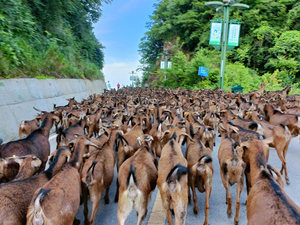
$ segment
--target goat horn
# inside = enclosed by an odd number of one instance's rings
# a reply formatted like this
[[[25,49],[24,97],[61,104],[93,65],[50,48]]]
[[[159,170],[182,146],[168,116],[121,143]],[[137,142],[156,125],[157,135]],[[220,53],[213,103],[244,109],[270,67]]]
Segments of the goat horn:
[[[35,110],[43,113],[47,113],[47,111],[43,111],[38,109],[34,107],[33,107]]]

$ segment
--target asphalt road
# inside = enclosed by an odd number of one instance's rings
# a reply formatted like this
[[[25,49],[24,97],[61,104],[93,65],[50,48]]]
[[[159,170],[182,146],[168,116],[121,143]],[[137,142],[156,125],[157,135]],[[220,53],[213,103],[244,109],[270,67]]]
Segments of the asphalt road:
[[[225,200],[225,189],[221,181],[219,164],[217,156],[221,138],[217,137],[213,153],[213,165],[214,169],[213,180],[213,185],[210,200],[209,225],[230,225],[234,224],[235,207],[234,203],[236,195],[236,185],[230,186],[230,191],[232,195],[233,209],[232,207],[233,217],[228,218],[226,213],[227,207]],[[299,142],[299,138],[292,138],[287,155],[287,167],[291,185],[285,185],[285,191],[296,204],[300,207],[300,193],[298,192],[300,185],[300,161]],[[110,189],[110,203],[106,205],[104,202],[104,195],[102,196],[99,208],[95,221],[95,225],[102,224],[118,224],[117,217],[117,212],[118,204],[114,202],[114,197],[116,190],[117,173],[115,168],[115,176]],[[205,193],[199,193],[197,190],[199,214],[195,215],[193,212],[193,203],[188,205],[188,212],[186,221],[186,225],[203,224],[205,215],[204,212]],[[241,203],[240,210],[240,225],[246,225],[247,223],[246,207],[245,203],[247,195],[246,190],[246,186],[245,183],[240,199]],[[270,148],[269,163],[281,170],[281,163],[274,148]],[[152,199],[148,206],[148,212],[146,217],[143,221],[143,225],[148,224],[149,219],[152,211],[155,199],[158,192],[157,186],[155,191],[152,195]],[[136,212],[132,211],[126,220],[126,224],[137,224],[137,219]],[[81,205],[78,212],[77,217],[81,222],[80,224],[84,225],[83,209],[83,205]],[[51,151],[55,151],[56,143],[55,138],[50,139]],[[89,213],[90,213],[92,206],[89,200]],[[185,146],[183,146],[181,150],[185,151]],[[164,224],[168,224],[166,220]]]

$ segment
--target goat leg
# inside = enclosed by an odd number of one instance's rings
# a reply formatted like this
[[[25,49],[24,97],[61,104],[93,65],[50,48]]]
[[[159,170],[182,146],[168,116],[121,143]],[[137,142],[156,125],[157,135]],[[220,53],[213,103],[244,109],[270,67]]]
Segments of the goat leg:
[[[223,185],[225,187],[226,191],[226,202],[228,206],[227,209],[227,213],[228,217],[231,217],[232,215],[232,209],[231,207],[232,203],[232,199],[229,189],[228,181],[228,177],[224,175],[222,170],[219,172],[221,172],[221,176]]]
[[[209,225],[208,221],[209,211],[209,200],[211,195],[212,187],[212,174],[211,177],[207,177],[205,181],[205,190],[206,188],[205,195],[205,204],[204,208],[205,212],[205,218],[204,225]]]
[[[105,204],[109,204],[110,201],[109,196],[109,191],[110,187],[109,185],[106,189],[105,200]]]
[[[88,219],[88,189],[85,185],[85,184],[82,183],[82,195],[84,206],[84,216],[86,222]]]
[[[197,197],[195,187],[195,180],[193,175],[191,175],[192,177],[191,183],[191,187],[193,195],[194,208],[193,210],[195,214],[198,214],[197,199]]]
[[[117,203],[119,199],[119,183],[117,178],[116,185],[117,187],[115,197],[114,202]]]
[[[239,219],[240,203],[240,195],[242,191],[244,182],[243,179],[244,174],[242,172],[241,177],[241,178],[239,182],[237,182],[236,193],[236,200],[235,202],[236,212],[234,220],[234,224],[237,225],[239,224]]]
[[[170,201],[167,197],[166,194],[161,191],[160,191],[162,203],[164,211],[168,221],[168,225],[174,225],[172,219],[170,208]]]
[[[92,212],[90,217],[88,221],[89,223],[89,225],[93,225],[97,212],[98,211],[101,198],[102,194],[104,190],[104,187],[102,186],[98,187],[97,185],[98,184],[89,186],[90,200],[91,198],[92,206]]]

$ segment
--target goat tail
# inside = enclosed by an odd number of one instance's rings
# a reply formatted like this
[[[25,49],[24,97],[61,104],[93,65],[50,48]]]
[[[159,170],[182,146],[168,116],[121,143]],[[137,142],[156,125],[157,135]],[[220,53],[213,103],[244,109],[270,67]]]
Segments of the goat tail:
[[[205,165],[212,162],[212,157],[207,154],[204,155],[199,159],[197,164],[195,165],[197,165],[197,169],[200,173],[204,173],[206,170],[206,169]]]
[[[171,170],[166,179],[167,185],[169,189],[171,192],[172,193],[176,190],[177,182],[178,181],[179,181],[182,175],[190,173],[188,168],[183,166],[179,163]]]
[[[99,161],[93,161],[93,162],[88,171],[87,175],[85,179],[85,182],[87,187],[92,183],[93,179],[93,173],[95,166],[98,162]]]
[[[127,179],[127,186],[128,194],[131,200],[135,199],[138,194],[138,188],[136,184],[136,179],[135,175],[136,167],[135,167],[131,164],[130,163],[130,168],[129,173]]]
[[[48,193],[52,190],[48,189],[45,189],[41,188],[36,197],[33,203],[33,206],[29,212],[29,216],[31,216],[31,224],[34,225],[43,225],[45,221],[44,222],[44,218],[45,216],[41,206],[41,203],[46,195]]]

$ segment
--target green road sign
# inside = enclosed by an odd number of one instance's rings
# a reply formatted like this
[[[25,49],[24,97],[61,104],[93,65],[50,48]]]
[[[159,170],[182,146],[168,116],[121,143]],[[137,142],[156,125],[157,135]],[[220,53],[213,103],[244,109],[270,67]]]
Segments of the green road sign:
[[[212,45],[220,45],[221,43],[222,26],[222,23],[218,23],[212,22],[211,24],[210,37],[209,44]]]

